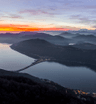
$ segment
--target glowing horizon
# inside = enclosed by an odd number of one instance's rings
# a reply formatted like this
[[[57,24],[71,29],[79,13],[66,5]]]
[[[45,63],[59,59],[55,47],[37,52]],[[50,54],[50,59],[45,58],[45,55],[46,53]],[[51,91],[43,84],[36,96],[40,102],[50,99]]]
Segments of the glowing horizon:
[[[0,32],[20,32],[27,31],[25,32],[32,31],[67,31],[72,29],[62,28],[58,28],[54,27],[48,28],[44,27],[46,28],[31,27],[27,25],[15,25],[11,24],[8,24],[4,25],[0,25]]]
[[[16,32],[21,31],[59,31],[76,30],[82,29],[95,30],[96,28],[96,1],[94,0],[91,1],[91,2],[87,0],[66,0],[46,0],[2,0],[4,1],[0,1],[0,31],[13,31],[11,32],[18,31]]]
[[[57,27],[53,26],[55,27],[50,27],[40,28],[40,26],[38,27],[34,27],[27,25],[23,25],[17,24],[13,25],[15,24],[4,24],[0,25],[0,33],[11,32],[15,33],[18,32],[16,33],[21,32],[23,32],[34,31],[32,32],[37,31],[64,31],[73,30],[69,28],[70,29],[67,28],[62,28],[64,27],[59,28],[61,27]],[[89,30],[95,30],[91,28],[90,28],[86,28]],[[80,30],[78,28],[75,30]],[[85,29],[84,27],[81,29]]]

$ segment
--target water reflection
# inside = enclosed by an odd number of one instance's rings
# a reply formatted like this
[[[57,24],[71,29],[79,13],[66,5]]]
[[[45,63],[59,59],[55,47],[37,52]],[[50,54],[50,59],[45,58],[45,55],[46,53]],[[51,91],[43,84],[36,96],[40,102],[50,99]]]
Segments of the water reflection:
[[[11,45],[9,44],[0,44],[0,68],[8,70],[14,70],[12,71],[17,70],[24,67],[25,66],[29,65],[30,64],[35,61],[34,60],[34,59],[31,58],[20,53],[13,50],[9,47]]]
[[[38,64],[35,66],[31,67],[26,70],[22,71],[23,72],[33,75],[40,78],[48,79],[60,84],[60,85],[70,88],[77,89],[81,89],[88,92],[96,92],[96,73],[88,68],[84,67],[68,67],[64,65],[62,65],[58,63],[52,62],[53,63],[49,62],[44,62],[39,64]]]

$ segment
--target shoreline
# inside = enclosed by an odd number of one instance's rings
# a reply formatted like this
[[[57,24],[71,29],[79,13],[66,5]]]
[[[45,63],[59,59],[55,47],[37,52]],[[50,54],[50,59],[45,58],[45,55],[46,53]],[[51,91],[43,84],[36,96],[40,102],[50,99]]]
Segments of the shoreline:
[[[47,85],[47,87],[57,90],[63,90],[61,91],[65,90],[64,91],[66,90],[66,93],[68,93],[72,95],[72,96],[76,96],[75,97],[80,99],[80,96],[89,96],[94,98],[95,100],[96,98],[96,93],[92,92],[94,93],[86,92],[83,91],[78,89],[74,89],[66,88],[62,86],[57,83],[54,82],[47,79],[41,79],[37,77],[30,75],[26,73],[19,73],[12,71],[7,71],[3,69],[0,69],[0,77],[5,77],[5,76],[9,77],[7,76],[12,77],[24,77],[30,79],[39,84],[46,85]]]

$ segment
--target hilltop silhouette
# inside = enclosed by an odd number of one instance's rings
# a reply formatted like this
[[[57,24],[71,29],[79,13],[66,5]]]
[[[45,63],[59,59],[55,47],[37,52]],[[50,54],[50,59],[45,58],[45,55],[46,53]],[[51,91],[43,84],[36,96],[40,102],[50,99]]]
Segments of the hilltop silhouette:
[[[96,58],[95,52],[96,50],[92,50],[80,49],[73,46],[65,46],[55,45],[46,41],[47,40],[37,39],[31,39],[29,40],[23,41],[12,45],[11,48],[15,50],[31,57],[39,59],[39,58],[44,57],[50,58],[52,62],[53,61],[58,62],[65,65],[72,66],[84,66],[89,67],[95,70],[96,67],[95,62],[96,64],[95,56]]]

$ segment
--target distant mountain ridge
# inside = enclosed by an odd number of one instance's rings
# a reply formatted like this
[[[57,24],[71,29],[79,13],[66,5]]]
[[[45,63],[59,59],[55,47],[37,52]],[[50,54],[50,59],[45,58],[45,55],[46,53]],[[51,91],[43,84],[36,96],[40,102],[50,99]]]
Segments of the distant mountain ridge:
[[[68,39],[58,36],[53,36],[49,34],[42,33],[32,32],[21,32],[19,33],[8,33],[0,34],[0,42],[3,43],[1,42],[10,43],[15,43],[26,40],[31,39],[38,39],[36,38],[47,40],[49,42],[53,43],[54,44],[63,45],[67,45],[68,44],[67,40],[68,42]]]
[[[63,45],[68,45],[68,43],[69,39],[59,36],[53,36],[49,34],[43,33],[35,33],[37,34],[29,35],[22,36],[22,38],[33,39],[37,39],[37,38],[46,40],[47,41],[54,44]]]
[[[76,36],[71,39],[77,43],[80,43],[78,42],[82,43],[86,43],[85,42],[93,44],[96,44],[96,36],[92,35],[78,35],[80,36]],[[80,41],[81,41],[82,42],[80,42]]]
[[[10,33],[0,34],[0,42],[3,43],[9,43],[11,44],[26,40],[33,39],[37,39],[37,38],[46,40],[47,41],[53,44],[58,45],[66,46],[67,44],[67,46],[71,43],[77,44],[80,43],[85,43],[85,42],[89,43],[96,44],[96,36],[94,35],[82,35],[78,33],[74,34],[73,34],[69,32],[64,32],[58,35],[53,36],[49,34],[44,33],[32,32],[22,32],[18,33]]]
[[[80,38],[84,39],[88,39],[92,38],[92,39],[96,38],[96,36],[92,35],[78,35],[80,36],[72,37],[77,39]]]
[[[94,50],[96,49],[96,45],[89,43],[79,43],[81,44],[76,44],[72,46],[80,49],[81,49]]]
[[[58,35],[60,36],[64,36],[62,37],[71,38],[79,35],[81,34],[75,33],[77,34],[73,34],[70,32],[62,32],[62,33]]]
[[[10,33],[0,34],[0,40],[1,44],[3,42],[7,43],[5,42],[10,43],[15,43],[26,40],[31,39],[35,39],[40,38],[38,39],[43,39],[51,43],[61,45],[68,45],[69,41],[68,43],[69,39],[59,36],[53,36],[49,34],[44,33],[32,32],[21,32],[19,33]]]

